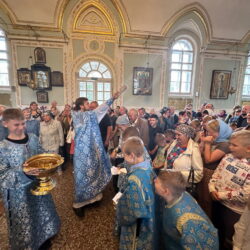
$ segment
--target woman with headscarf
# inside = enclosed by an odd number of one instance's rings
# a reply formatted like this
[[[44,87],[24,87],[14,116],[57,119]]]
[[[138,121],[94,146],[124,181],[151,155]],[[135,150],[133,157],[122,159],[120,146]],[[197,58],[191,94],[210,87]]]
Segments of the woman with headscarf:
[[[232,129],[225,122],[220,119],[216,120],[215,119],[208,122],[206,126],[207,136],[202,135],[201,139],[201,143],[204,143],[204,147],[202,152],[204,164],[204,178],[199,184],[198,191],[199,189],[199,196],[198,200],[201,206],[210,218],[212,218],[212,200],[210,194],[209,196],[208,184],[214,172],[221,160],[229,151],[229,143],[228,141],[232,133]]]
[[[191,181],[189,177],[192,169],[194,170],[194,178],[193,183],[195,184],[201,181],[203,174],[203,165],[201,156],[198,145],[193,139],[195,136],[195,132],[193,128],[185,124],[181,124],[175,129],[176,138],[170,146],[168,150],[165,165],[165,169],[172,169],[181,172],[187,182],[189,179],[189,186],[192,180]]]

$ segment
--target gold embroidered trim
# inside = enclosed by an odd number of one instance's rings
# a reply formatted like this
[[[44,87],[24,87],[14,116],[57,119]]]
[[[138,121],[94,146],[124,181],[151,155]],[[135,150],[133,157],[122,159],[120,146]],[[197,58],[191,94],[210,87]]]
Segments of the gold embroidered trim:
[[[167,204],[165,207],[167,208],[171,208],[175,205],[182,199],[183,195],[183,193],[179,198],[172,203],[171,204]]]
[[[139,188],[141,192],[144,202],[145,200],[145,194],[143,189],[142,186],[140,179],[136,176],[131,176],[130,175],[129,180],[135,182]]]
[[[189,221],[190,220],[197,220],[206,222],[206,220],[199,215],[198,214],[190,213],[186,213],[179,217],[179,219],[177,221],[177,226],[176,226],[178,231],[179,231],[180,234],[182,234],[182,229],[183,225]]]

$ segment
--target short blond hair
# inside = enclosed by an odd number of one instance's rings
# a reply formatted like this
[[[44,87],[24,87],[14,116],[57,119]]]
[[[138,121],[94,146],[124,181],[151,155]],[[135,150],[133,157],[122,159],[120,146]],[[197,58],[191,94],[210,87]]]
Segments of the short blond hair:
[[[220,125],[218,120],[210,120],[207,124],[206,126],[208,130],[208,127],[210,129],[214,132],[219,132],[220,130]]]
[[[241,144],[242,145],[247,147],[250,146],[250,130],[242,130],[232,133],[231,137],[229,138],[232,139],[238,139]]]
[[[9,108],[5,110],[4,111],[2,116],[2,120],[4,121],[15,120],[24,120],[24,116],[21,110],[16,108]]]
[[[203,117],[202,122],[205,123],[209,122],[209,121],[213,120],[213,117],[209,115],[207,115]]]
[[[139,132],[137,128],[133,127],[129,127],[127,128],[126,128],[122,134],[122,140],[125,141],[129,138],[132,137],[139,137]]]
[[[171,190],[173,196],[178,197],[185,191],[187,185],[187,181],[186,181],[181,173],[182,172],[174,171],[161,171],[158,177],[163,187],[168,188]]]
[[[194,121],[193,119],[189,125],[195,129],[199,128],[201,126],[201,122],[197,119],[194,119]]]
[[[134,136],[129,138],[123,143],[122,148],[123,153],[127,155],[131,155],[133,153],[136,157],[140,157],[143,156],[144,152],[144,146],[143,141],[138,137]]]

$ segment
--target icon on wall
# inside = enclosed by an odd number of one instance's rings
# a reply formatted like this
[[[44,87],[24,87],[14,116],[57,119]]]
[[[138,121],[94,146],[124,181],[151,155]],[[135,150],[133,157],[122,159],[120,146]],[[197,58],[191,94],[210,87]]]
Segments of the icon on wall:
[[[59,87],[63,87],[64,85],[63,77],[63,73],[59,71],[53,71],[51,74],[51,82],[52,86]]]
[[[37,96],[37,102],[40,103],[47,103],[49,102],[48,93],[49,92],[43,91],[38,91],[36,92]]]
[[[35,47],[34,53],[35,63],[38,64],[46,64],[46,53],[44,49],[39,47],[37,47],[36,49]]]
[[[21,68],[17,70],[18,84],[20,86],[28,86],[29,82],[30,84],[31,78],[31,71],[27,68]]]
[[[210,92],[210,99],[228,99],[229,90],[231,75],[232,72],[231,71],[219,70],[213,70],[211,87]]]
[[[32,65],[32,78],[34,82],[35,86],[36,89],[41,90],[50,90],[51,88],[51,72],[50,67],[48,67],[44,65],[38,65],[34,64],[36,65]]]
[[[138,67],[134,67],[133,70],[133,95],[152,95],[152,86],[153,72],[153,68]]]

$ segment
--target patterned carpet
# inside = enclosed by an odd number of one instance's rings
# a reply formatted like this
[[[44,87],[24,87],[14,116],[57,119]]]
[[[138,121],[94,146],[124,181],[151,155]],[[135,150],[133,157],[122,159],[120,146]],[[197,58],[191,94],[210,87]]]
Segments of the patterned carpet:
[[[57,182],[57,185],[52,194],[57,208],[58,213],[61,219],[61,229],[58,235],[53,238],[51,249],[61,249],[74,250],[78,249],[87,250],[114,250],[118,249],[118,239],[113,234],[114,216],[115,212],[111,200],[115,194],[111,182],[104,191],[104,199],[98,204],[85,209],[85,217],[81,218],[76,216],[72,209],[73,197],[73,187],[72,164],[68,163],[65,171],[60,175],[56,174],[55,178]],[[0,213],[0,250],[8,250],[8,239],[5,215]]]

